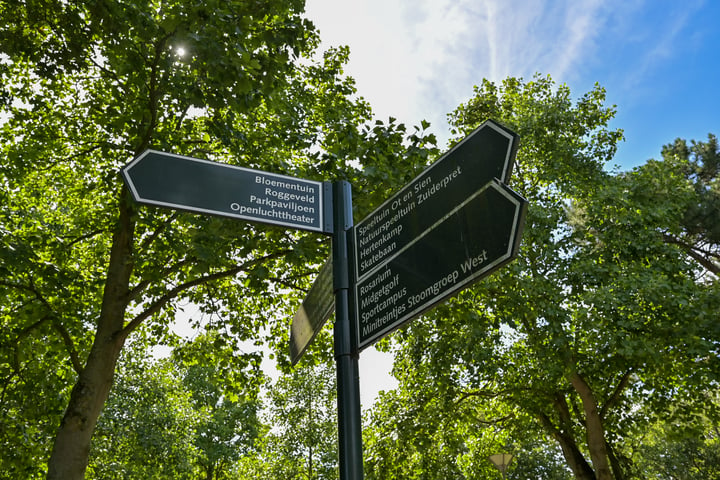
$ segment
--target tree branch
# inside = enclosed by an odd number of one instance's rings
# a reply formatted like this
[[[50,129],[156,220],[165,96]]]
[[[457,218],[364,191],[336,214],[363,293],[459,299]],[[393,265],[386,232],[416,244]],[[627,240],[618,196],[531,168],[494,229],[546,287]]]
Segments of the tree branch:
[[[147,279],[140,282],[131,289],[128,293],[128,301],[135,300],[143,291],[146,287],[156,280],[147,280]],[[160,277],[166,277],[172,273],[179,271],[182,267],[191,264],[195,259],[189,258],[180,261],[164,270],[160,271]]]
[[[53,326],[60,336],[65,346],[73,367],[78,374],[82,371],[82,365],[78,354],[75,348],[71,337],[60,321],[59,317],[48,301],[42,295],[33,284],[27,285],[12,284],[8,282],[0,281],[0,285],[8,287],[15,288],[32,293],[39,302],[47,309],[48,313],[39,320],[21,331],[18,335],[17,342],[23,337],[28,335],[32,330],[38,327],[48,319],[52,319]]]
[[[585,420],[587,444],[588,450],[594,467],[597,480],[612,480],[612,475],[606,445],[605,431],[598,410],[597,402],[593,390],[581,374],[577,372],[574,372],[569,375],[570,382],[580,397],[585,415]]]
[[[82,372],[83,366],[80,360],[80,358],[75,348],[71,337],[68,332],[62,324],[57,318],[53,318],[52,324],[55,329],[60,335],[67,350],[74,370],[79,374]]]
[[[87,156],[94,151],[101,147],[100,143],[96,145],[86,149],[80,150],[76,153],[66,158],[55,157],[57,160],[48,162],[45,166],[36,168],[36,171],[43,172],[49,171],[59,164],[70,161],[70,160]],[[68,137],[63,137],[63,140],[65,140],[69,143],[75,140]]]
[[[305,293],[306,295],[309,291],[309,289],[302,288],[288,281],[275,277],[269,277],[269,280],[271,280],[277,283],[285,286],[289,288],[297,290]]]
[[[142,253],[142,251],[151,245],[155,240],[165,229],[168,225],[176,220],[178,216],[179,212],[173,212],[165,221],[159,224],[153,232],[148,237],[144,238],[138,249],[139,253]]]
[[[80,242],[98,235],[103,233],[106,231],[102,229],[98,229],[93,231],[75,238],[66,245],[65,246],[66,249],[70,249],[73,245]],[[65,238],[69,238],[67,237],[62,237]]]
[[[22,329],[16,336],[13,348],[14,352],[13,357],[13,364],[14,368],[18,375],[20,374],[20,365],[18,349],[20,343],[23,338],[28,336],[32,331],[38,328],[50,318],[50,315],[46,315],[41,318],[32,324]]]
[[[155,50],[153,59],[150,65],[150,77],[148,87],[148,107],[150,115],[148,122],[148,127],[135,152],[136,156],[148,147],[154,131],[158,122],[158,105],[161,95],[159,73],[159,64],[163,49],[168,41],[176,33],[173,31],[160,38],[153,46]]]
[[[291,252],[290,250],[283,250],[255,259],[251,260],[241,265],[236,266],[230,269],[202,276],[179,285],[173,288],[157,299],[145,310],[132,319],[118,334],[118,337],[125,338],[141,324],[145,320],[152,315],[161,311],[163,307],[182,293],[200,285],[205,284],[221,279],[231,277],[242,271],[248,270],[251,267],[259,263],[285,255]]]
[[[720,264],[716,263],[702,255],[695,247],[670,234],[663,234],[663,238],[666,243],[677,245],[687,253],[692,258],[699,263],[703,267],[717,276],[720,276]],[[700,250],[700,251],[714,257],[716,256],[712,252],[708,252]]]
[[[2,280],[0,280],[0,286],[32,293],[37,297],[37,292],[33,287],[21,284],[14,283]]]
[[[617,403],[622,393],[630,382],[631,376],[633,371],[632,367],[623,374],[620,380],[616,386],[613,392],[605,403],[602,407],[600,411],[600,418],[604,420],[606,417],[609,408]]]
[[[560,392],[557,392],[554,397],[552,403],[554,405],[555,409],[558,414],[561,426],[565,430],[570,430],[573,424],[572,417],[565,395]]]
[[[539,413],[538,417],[542,425],[559,444],[567,462],[577,479],[582,480],[596,480],[595,474],[578,447],[575,441],[567,430],[560,429],[552,423],[552,421],[543,413]]]
[[[476,390],[474,391],[467,391],[462,393],[459,398],[454,401],[454,403],[456,406],[468,399],[474,397],[480,397],[490,399],[496,398],[507,392],[495,392],[488,390]]]

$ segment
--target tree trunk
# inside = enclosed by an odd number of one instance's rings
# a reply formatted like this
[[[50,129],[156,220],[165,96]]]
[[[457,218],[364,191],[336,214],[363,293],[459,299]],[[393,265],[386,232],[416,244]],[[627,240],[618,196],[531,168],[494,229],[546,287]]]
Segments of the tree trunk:
[[[312,444],[309,448],[308,461],[308,479],[311,480],[314,478],[313,475],[313,451]]]
[[[606,447],[610,461],[610,463],[615,480],[625,480],[625,475],[623,469],[611,445],[608,443]]]
[[[583,456],[572,437],[567,433],[560,430],[554,425],[546,415],[540,413],[540,420],[542,424],[551,434],[560,445],[566,462],[572,471],[577,480],[596,480],[596,477],[592,469]]]
[[[96,338],[86,365],[73,388],[69,403],[56,436],[53,449],[48,466],[48,479],[80,480],[84,478],[85,470],[88,464],[91,438],[101,411],[110,391],[115,367],[122,345],[109,338]]]
[[[597,480],[597,478],[589,464],[587,462],[575,443],[571,441],[563,435],[556,437],[560,445],[566,460],[577,480]]]
[[[585,418],[587,437],[587,443],[595,473],[597,480],[612,480],[613,476],[610,468],[608,455],[604,433],[604,429],[599,412],[597,403],[590,387],[578,373],[574,372],[570,377],[570,382],[579,395],[582,401]]]
[[[73,388],[69,403],[57,433],[48,466],[47,479],[82,480],[88,463],[92,435],[104,404],[110,393],[116,364],[125,340],[123,329],[125,312],[128,302],[129,282],[132,269],[132,251],[134,223],[126,189],[123,187],[121,192],[119,222],[114,233],[101,310],[94,341],[86,364]]]

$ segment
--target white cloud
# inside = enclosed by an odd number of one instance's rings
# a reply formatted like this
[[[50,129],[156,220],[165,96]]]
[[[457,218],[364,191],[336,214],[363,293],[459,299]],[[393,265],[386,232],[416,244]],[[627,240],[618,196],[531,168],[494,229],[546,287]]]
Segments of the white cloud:
[[[326,46],[345,44],[350,46],[351,58],[346,72],[356,79],[359,93],[370,102],[377,117],[384,119],[393,115],[409,125],[417,125],[422,118],[433,122],[433,131],[443,139],[447,138],[446,114],[472,95],[472,87],[487,78],[497,83],[508,76],[531,77],[535,72],[551,75],[562,83],[591,55],[598,32],[614,7],[613,2],[597,0],[483,0],[405,0],[395,1],[367,0],[363,2],[344,0],[307,0],[307,16],[316,23]]]

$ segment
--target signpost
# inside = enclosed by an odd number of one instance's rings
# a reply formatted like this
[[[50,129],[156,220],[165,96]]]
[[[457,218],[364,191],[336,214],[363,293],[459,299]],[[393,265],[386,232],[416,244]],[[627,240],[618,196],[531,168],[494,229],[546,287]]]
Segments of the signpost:
[[[138,203],[279,225],[333,235],[333,259],[330,267],[323,274],[316,290],[305,303],[304,308],[296,317],[300,323],[296,330],[299,350],[295,354],[295,363],[329,315],[328,311],[335,305],[334,348],[337,367],[339,464],[341,480],[362,480],[362,442],[357,343],[350,304],[350,293],[353,280],[349,275],[352,254],[348,237],[353,225],[350,186],[347,182],[315,182],[188,157],[148,150],[124,167],[121,173],[134,198]],[[335,298],[332,303],[327,299],[328,287]],[[327,280],[329,275],[332,281],[329,287]]]
[[[356,285],[356,298],[359,344],[361,350],[421,313],[506,264],[517,255],[526,205],[525,200],[497,180],[493,180],[449,212],[439,221],[399,250],[379,268],[364,276]]]
[[[292,322],[290,349],[294,365],[335,309],[334,350],[337,368],[339,465],[341,480],[361,480],[363,476],[358,361],[360,350],[452,295],[508,263],[517,255],[528,202],[506,186],[518,146],[518,135],[495,122],[487,121],[353,228],[351,189],[347,182],[317,182],[147,149],[121,170],[133,198],[139,203],[271,224],[332,235],[332,260],[326,263]]]
[[[327,233],[332,233],[331,216],[326,210],[324,199],[329,193],[331,184],[307,180],[162,152],[147,150],[122,169],[122,174],[135,199],[138,203],[247,220],[305,230]]]
[[[510,175],[518,143],[517,134],[492,121],[488,120],[359,223],[355,227],[356,273],[359,280],[372,270],[381,266],[399,250],[419,236],[454,208],[495,178],[506,184]]]
[[[322,328],[331,315],[335,306],[333,291],[333,269],[331,261],[326,261],[301,306],[295,314],[291,323],[290,346],[291,362],[293,366],[298,362],[307,347]]]
[[[490,120],[482,125],[357,225],[354,230],[356,284],[355,289],[355,306],[360,350],[367,347],[388,333],[474,282],[491,273],[514,258],[517,252],[526,210],[526,201],[503,184],[509,179],[519,140],[515,133]]]

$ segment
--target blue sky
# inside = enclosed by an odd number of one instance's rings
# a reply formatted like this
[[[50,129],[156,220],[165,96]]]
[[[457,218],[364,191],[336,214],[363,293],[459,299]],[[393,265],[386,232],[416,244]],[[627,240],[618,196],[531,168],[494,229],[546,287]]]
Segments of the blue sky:
[[[557,84],[568,84],[575,99],[591,89],[596,82],[607,89],[607,103],[617,105],[618,112],[611,126],[624,129],[626,138],[610,166],[618,165],[625,170],[660,156],[661,147],[677,138],[705,140],[708,133],[720,134],[720,0],[412,0],[307,0],[307,15],[318,27],[325,46],[349,45],[350,61],[345,72],[356,79],[359,94],[369,101],[377,118],[386,120],[390,115],[409,125],[419,125],[421,119],[429,120],[443,147],[449,136],[445,115],[472,96],[472,88],[486,78],[498,83],[510,75],[530,80],[534,74],[551,75]],[[393,388],[397,383],[388,373],[392,365],[392,357],[369,348],[361,353],[360,364],[362,408],[370,407],[378,391]]]
[[[720,135],[720,1],[704,0],[494,0],[307,0],[307,16],[318,26],[325,46],[350,45],[351,57],[346,73],[356,79],[359,93],[370,102],[378,118],[396,117],[408,124],[417,126],[422,118],[432,122],[432,130],[443,142],[449,138],[445,115],[472,95],[472,87],[486,78],[498,82],[510,75],[529,80],[535,73],[550,74],[556,83],[566,83],[576,98],[591,89],[596,82],[606,88],[608,103],[617,105],[618,112],[613,126],[625,130],[626,141],[621,145],[614,162],[626,169],[660,155],[661,147],[677,138],[705,140],[710,132]]]

